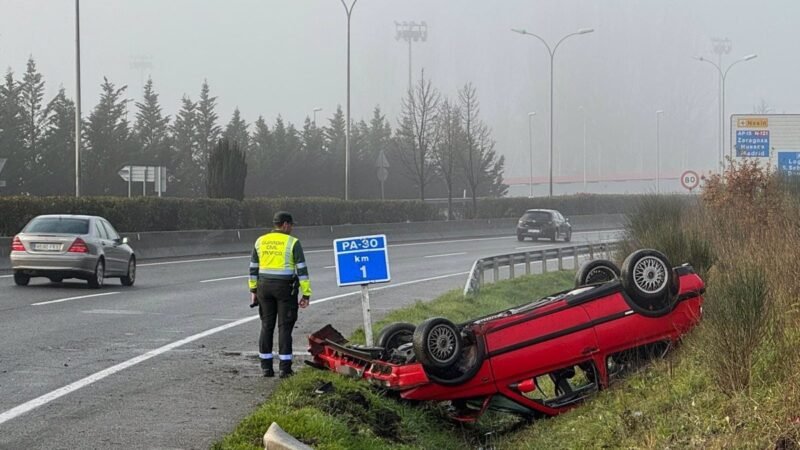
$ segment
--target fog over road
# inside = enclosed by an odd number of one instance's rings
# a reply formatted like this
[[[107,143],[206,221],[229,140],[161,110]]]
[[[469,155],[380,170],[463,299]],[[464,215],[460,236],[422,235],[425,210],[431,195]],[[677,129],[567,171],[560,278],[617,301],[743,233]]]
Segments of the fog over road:
[[[135,287],[125,288],[113,279],[100,291],[89,290],[84,282],[50,283],[45,279],[33,279],[29,287],[15,287],[9,274],[0,277],[0,449],[89,448],[206,448],[221,437],[265,399],[279,380],[261,378],[257,362],[258,313],[250,308],[246,284],[248,255],[141,262]],[[388,311],[464,286],[472,262],[477,258],[538,247],[573,245],[559,242],[519,242],[512,236],[397,244],[389,247],[392,282],[371,287],[372,320],[378,320]],[[301,311],[295,332],[295,352],[307,352],[305,336],[330,322],[346,335],[362,324],[359,288],[337,288],[332,249],[306,249],[314,293],[311,307]],[[573,243],[595,242],[614,238],[618,231],[574,232]]]

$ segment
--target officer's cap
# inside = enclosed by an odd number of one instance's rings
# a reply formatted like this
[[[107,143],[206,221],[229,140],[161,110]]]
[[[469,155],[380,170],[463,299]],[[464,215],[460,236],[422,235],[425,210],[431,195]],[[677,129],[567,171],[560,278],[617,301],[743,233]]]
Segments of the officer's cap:
[[[273,223],[276,225],[281,225],[284,223],[294,224],[292,215],[288,212],[284,211],[279,211],[274,214],[273,219]]]

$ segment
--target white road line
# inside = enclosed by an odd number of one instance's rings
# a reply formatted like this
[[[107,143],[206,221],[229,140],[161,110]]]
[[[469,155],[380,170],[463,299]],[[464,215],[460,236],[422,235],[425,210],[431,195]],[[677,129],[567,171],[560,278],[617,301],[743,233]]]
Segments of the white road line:
[[[0,278],[8,278],[13,277],[13,275],[0,275]]]
[[[220,257],[212,258],[208,258],[189,260],[170,261],[150,263],[137,264],[138,267],[156,266],[163,265],[181,264],[188,263],[202,262],[215,261],[246,258],[250,255],[243,255],[241,256]]]
[[[160,347],[91,375],[17,406],[0,414],[0,425],[70,393],[78,390],[140,363],[200,339],[243,324],[259,319],[258,314],[250,317],[243,318],[227,324],[219,326]],[[460,272],[399,283],[372,289],[374,291],[387,289],[468,274],[470,272]],[[360,291],[320,299],[312,302],[314,304],[345,297],[360,294]],[[109,295],[113,293],[108,293],[100,295]]]
[[[121,292],[117,291],[115,292],[109,292],[89,295],[72,297],[68,298],[54,300],[36,303],[35,303],[30,306],[38,306],[51,304],[69,301],[81,299],[91,298],[105,296],[120,294]]]
[[[221,278],[205,280],[200,281],[200,283],[207,283],[221,281],[231,280],[236,279],[247,278],[250,276],[248,275],[243,275],[241,276],[236,276]]]
[[[460,252],[456,253],[452,253],[444,254],[432,255],[422,256],[425,258],[435,258],[453,256],[465,255],[468,252]]]
[[[330,265],[332,266],[328,266],[322,267],[325,269],[332,269],[336,267],[335,265]]]

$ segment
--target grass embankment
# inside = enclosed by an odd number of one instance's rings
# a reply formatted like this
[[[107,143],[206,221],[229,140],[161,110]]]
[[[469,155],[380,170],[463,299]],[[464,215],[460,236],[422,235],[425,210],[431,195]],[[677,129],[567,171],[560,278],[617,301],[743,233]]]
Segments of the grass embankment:
[[[447,421],[444,413],[436,404],[414,404],[392,397],[362,381],[356,381],[334,373],[309,368],[301,371],[293,377],[282,381],[270,398],[253,413],[239,424],[235,431],[214,446],[215,449],[262,449],[262,437],[271,423],[276,422],[289,433],[317,449],[435,448],[439,450],[474,448],[481,444],[483,434],[495,428],[503,428],[515,425],[518,420],[500,415],[487,417],[475,426],[461,426]],[[572,272],[556,272],[521,278],[485,286],[478,297],[465,299],[459,291],[452,291],[430,302],[419,302],[408,308],[392,312],[374,326],[376,335],[385,324],[402,321],[416,323],[433,316],[444,316],[456,322],[463,321],[517,305],[569,288],[574,280]],[[333,392],[318,395],[313,392],[327,382],[333,383]],[[363,342],[363,330],[358,330],[353,337],[353,342]]]

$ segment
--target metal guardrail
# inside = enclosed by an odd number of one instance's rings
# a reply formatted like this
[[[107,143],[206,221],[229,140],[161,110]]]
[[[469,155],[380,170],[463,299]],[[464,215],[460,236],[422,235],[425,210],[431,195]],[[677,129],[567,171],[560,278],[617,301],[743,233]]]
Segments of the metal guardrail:
[[[524,264],[524,274],[530,276],[532,264],[541,263],[543,274],[548,271],[548,261],[556,260],[558,270],[564,270],[564,258],[574,258],[573,267],[577,269],[577,257],[586,256],[591,260],[597,257],[610,258],[610,254],[618,248],[620,242],[608,242],[604,243],[578,245],[563,247],[541,249],[487,257],[476,260],[473,265],[464,288],[464,296],[477,294],[484,283],[485,272],[490,269],[493,273],[493,281],[500,280],[500,267],[508,267],[509,278],[515,278],[516,272],[516,266]]]

